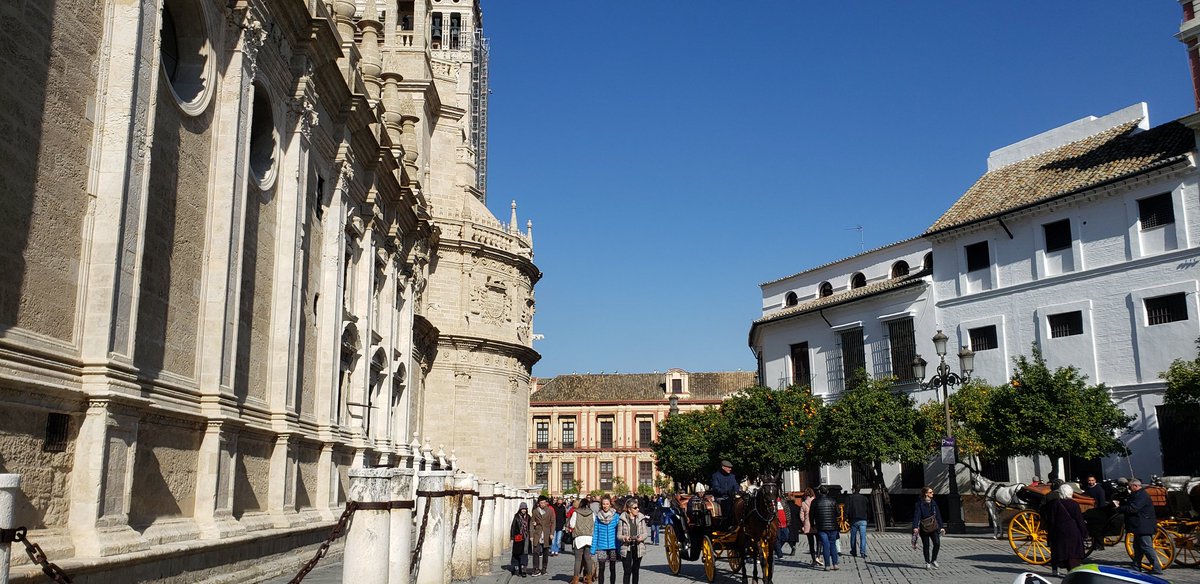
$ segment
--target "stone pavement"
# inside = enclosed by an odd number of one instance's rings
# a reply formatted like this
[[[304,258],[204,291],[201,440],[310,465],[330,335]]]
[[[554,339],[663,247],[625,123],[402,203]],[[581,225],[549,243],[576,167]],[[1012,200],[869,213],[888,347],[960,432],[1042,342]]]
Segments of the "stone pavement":
[[[1006,541],[983,536],[945,536],[939,560],[941,570],[926,571],[920,548],[912,550],[910,533],[870,533],[868,537],[869,559],[865,559],[842,555],[840,570],[827,572],[811,568],[806,544],[803,540],[796,553],[776,562],[776,582],[782,584],[804,582],[845,584],[871,582],[894,584],[909,584],[937,582],[1008,584],[1019,574],[1028,571],[1047,576],[1049,568],[1029,566],[1017,559]],[[680,576],[670,574],[661,546],[651,546],[648,556],[644,559],[639,584],[681,584],[706,582],[701,562],[684,562]],[[550,572],[547,576],[524,578],[508,576],[507,572],[498,571],[488,576],[474,579],[476,584],[556,584],[570,581],[573,558],[569,552],[550,559]],[[341,584],[341,564],[318,567],[305,580],[305,584]],[[1088,561],[1129,567],[1130,561],[1123,546],[1116,546],[1094,554]],[[1165,578],[1174,584],[1200,584],[1200,569],[1174,567],[1167,570]],[[737,582],[728,570],[728,563],[718,561],[717,584],[733,584]],[[288,578],[270,580],[268,584],[287,584]],[[848,551],[848,537],[842,535],[842,547]]]

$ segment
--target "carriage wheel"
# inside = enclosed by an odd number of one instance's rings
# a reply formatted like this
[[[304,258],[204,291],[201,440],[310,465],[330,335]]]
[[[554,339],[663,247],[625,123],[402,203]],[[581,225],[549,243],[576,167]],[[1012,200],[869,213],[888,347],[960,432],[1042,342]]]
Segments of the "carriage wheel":
[[[1153,545],[1161,566],[1165,570],[1173,563],[1176,551],[1173,538],[1166,530],[1161,527],[1157,527],[1153,539]],[[1135,536],[1132,534],[1127,534],[1125,542],[1126,551],[1131,559],[1134,557],[1134,548],[1133,548]],[[1153,567],[1143,560],[1141,565],[1145,569],[1149,570]]]
[[[1200,565],[1200,537],[1194,529],[1192,531],[1184,533],[1177,531],[1173,532],[1176,554],[1175,560],[1180,566],[1193,567]]]
[[[845,517],[845,504],[838,504],[838,524],[840,533],[844,534],[849,532],[850,528],[850,524]]]
[[[768,539],[762,539],[759,544],[759,558],[762,569],[762,575],[761,577],[763,582],[770,582],[773,570],[773,546]]]
[[[725,556],[731,571],[736,574],[743,568],[743,559],[741,550],[734,548],[728,548]]]
[[[1121,531],[1115,534],[1111,535],[1104,535],[1103,540],[1104,545],[1109,547],[1114,546],[1124,541],[1125,537],[1124,527],[1122,525]]]
[[[1022,510],[1009,521],[1007,533],[1010,545],[1016,555],[1024,562],[1035,565],[1046,565],[1050,560],[1050,551],[1048,545],[1046,530],[1042,529],[1040,516],[1036,512],[1029,510]]]
[[[716,561],[714,545],[711,537],[707,536],[703,537],[701,544],[701,557],[704,567],[705,574],[707,581],[711,583],[715,580],[716,572],[716,568],[715,561]]]
[[[679,575],[681,568],[681,562],[680,545],[673,526],[668,526],[664,531],[664,550],[666,554],[668,567],[674,575]]]

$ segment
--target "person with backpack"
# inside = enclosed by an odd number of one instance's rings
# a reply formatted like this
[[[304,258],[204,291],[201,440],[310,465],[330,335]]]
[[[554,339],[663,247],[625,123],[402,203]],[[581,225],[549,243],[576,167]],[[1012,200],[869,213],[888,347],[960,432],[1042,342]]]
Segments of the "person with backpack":
[[[591,549],[595,527],[595,516],[587,498],[581,500],[579,505],[571,516],[568,524],[568,528],[572,535],[572,545],[575,557],[572,584],[580,584],[580,576],[584,578],[584,584],[593,584],[593,579],[596,568]]]

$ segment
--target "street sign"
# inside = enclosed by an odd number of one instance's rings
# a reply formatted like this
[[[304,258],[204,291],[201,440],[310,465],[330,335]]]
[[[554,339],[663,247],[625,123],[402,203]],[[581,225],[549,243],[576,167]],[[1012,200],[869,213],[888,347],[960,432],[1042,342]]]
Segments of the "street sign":
[[[952,437],[945,437],[942,442],[941,449],[941,461],[945,464],[955,464],[955,439]]]

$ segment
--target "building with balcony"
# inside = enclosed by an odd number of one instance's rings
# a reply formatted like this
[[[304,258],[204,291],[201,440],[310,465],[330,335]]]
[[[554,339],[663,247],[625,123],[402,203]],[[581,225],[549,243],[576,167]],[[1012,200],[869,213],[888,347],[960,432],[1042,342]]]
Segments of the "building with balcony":
[[[557,376],[549,380],[530,397],[528,471],[530,484],[541,485],[553,494],[561,494],[575,486],[583,494],[597,489],[612,493],[615,483],[623,481],[632,491],[643,485],[654,487],[660,476],[650,446],[657,438],[657,424],[674,410],[680,412],[718,405],[728,396],[755,383],[754,372],[691,373],[678,369],[672,369],[664,373],[616,374],[574,374]]]

